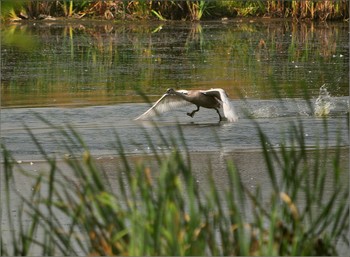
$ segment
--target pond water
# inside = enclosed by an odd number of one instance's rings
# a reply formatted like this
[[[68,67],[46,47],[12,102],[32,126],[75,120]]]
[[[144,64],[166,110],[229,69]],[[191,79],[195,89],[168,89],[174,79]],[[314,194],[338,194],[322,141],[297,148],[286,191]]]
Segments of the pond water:
[[[53,131],[48,130],[47,125],[39,121],[34,112],[56,125],[70,124],[81,133],[94,153],[98,155],[114,153],[115,131],[122,139],[128,153],[142,153],[149,148],[143,132],[154,132],[153,124],[145,122],[136,122],[132,120],[150,107],[138,93],[142,92],[153,102],[170,87],[186,89],[206,89],[220,87],[226,90],[237,110],[239,121],[235,123],[219,123],[215,112],[203,109],[192,119],[185,114],[191,107],[170,112],[156,119],[157,124],[166,135],[177,133],[176,121],[180,123],[185,135],[187,144],[192,151],[209,151],[260,148],[255,126],[245,114],[257,118],[259,123],[268,134],[274,144],[278,145],[290,121],[300,119],[305,128],[305,135],[308,145],[313,146],[319,138],[329,140],[332,146],[336,143],[337,133],[342,135],[341,145],[348,145],[347,120],[349,109],[348,91],[349,75],[348,25],[344,23],[294,23],[290,21],[232,20],[233,21],[192,23],[184,22],[152,23],[122,23],[79,21],[52,21],[15,24],[3,27],[1,55],[2,62],[1,85],[1,119],[2,141],[20,158],[41,158],[23,128],[24,123],[42,140],[48,153],[62,154],[65,150],[59,147]],[[328,115],[328,135],[323,130],[323,119],[315,116],[320,108]],[[309,95],[311,106],[304,100],[305,92]],[[16,44],[21,38],[29,44]],[[159,149],[165,147],[154,140]],[[320,96],[322,101],[316,101]]]
[[[180,22],[158,23],[136,23],[124,24],[105,22],[39,22],[13,25],[2,28],[2,47],[1,52],[2,66],[1,107],[76,106],[99,105],[142,102],[143,100],[138,94],[138,89],[154,100],[162,94],[170,87],[188,89],[198,88],[205,89],[220,87],[226,90],[232,99],[244,97],[250,99],[270,99],[276,97],[275,87],[282,97],[302,97],[305,90],[312,96],[317,97],[321,86],[325,83],[331,96],[348,96],[349,68],[348,23],[293,23],[289,21],[246,21],[234,20],[226,22],[206,22],[196,23]],[[28,45],[16,44],[16,41],[28,42]]]
[[[225,177],[222,172],[226,159],[233,159],[248,184],[253,187],[259,183],[269,188],[264,172],[260,141],[256,128],[258,124],[269,138],[272,147],[278,147],[284,139],[289,144],[290,125],[301,123],[307,147],[312,150],[316,146],[331,148],[338,144],[342,146],[342,166],[348,170],[349,142],[349,46],[348,42],[349,32],[347,23],[296,23],[295,22],[264,20],[240,20],[192,23],[185,22],[149,23],[116,23],[96,21],[50,21],[15,24],[2,27],[1,70],[1,140],[26,169],[36,172],[43,166],[43,159],[24,126],[29,128],[47,153],[62,158],[71,155],[65,146],[66,141],[58,131],[41,120],[38,115],[52,124],[61,128],[69,124],[80,134],[93,154],[113,177],[115,166],[111,161],[117,154],[117,134],[126,152],[130,157],[152,153],[152,144],[157,150],[166,151],[172,150],[160,137],[161,132],[165,138],[179,138],[181,129],[193,162],[194,171],[200,179],[209,159],[215,164],[214,172],[217,179],[225,185]],[[139,93],[145,94],[151,102],[155,101],[170,87],[178,89],[207,89],[220,87],[226,90],[240,118],[235,123],[219,122],[215,110],[201,109],[192,119],[185,114],[193,107],[180,108],[155,118],[154,122],[133,120],[151,106]],[[68,141],[69,148],[79,156],[84,150]],[[348,174],[344,174],[344,179],[348,179]],[[307,93],[309,101],[304,100]],[[183,144],[178,140],[179,148]]]

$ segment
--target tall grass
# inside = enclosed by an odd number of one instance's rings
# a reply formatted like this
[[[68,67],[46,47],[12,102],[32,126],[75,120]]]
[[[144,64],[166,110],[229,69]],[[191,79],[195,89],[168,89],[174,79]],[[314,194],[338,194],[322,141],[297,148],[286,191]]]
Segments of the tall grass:
[[[349,209],[349,198],[348,181],[341,179],[345,171],[340,162],[340,142],[335,149],[335,154],[331,155],[327,146],[317,147],[311,151],[306,147],[302,122],[292,122],[285,139],[278,148],[274,148],[259,124],[255,123],[260,139],[270,186],[268,193],[259,187],[254,192],[242,182],[241,175],[234,163],[227,161],[226,171],[228,177],[226,189],[218,188],[212,171],[207,174],[207,186],[198,184],[186,149],[186,140],[180,127],[176,136],[170,138],[155,127],[160,139],[169,151],[157,150],[149,135],[145,133],[157,164],[153,167],[146,162],[133,163],[125,152],[116,132],[115,135],[116,149],[122,165],[115,167],[115,180],[108,179],[104,170],[99,167],[79,134],[71,126],[55,127],[45,120],[49,127],[54,127],[60,135],[70,157],[63,160],[67,167],[63,168],[54,157],[48,155],[40,144],[40,140],[28,128],[28,133],[48,164],[47,168],[38,174],[29,173],[18,164],[3,144],[3,171],[1,180],[5,187],[6,195],[1,197],[2,215],[7,217],[9,231],[1,230],[1,255],[27,255],[31,254],[54,255],[267,255],[337,255],[336,243],[341,239],[348,247]],[[20,194],[16,188],[21,185],[15,182],[21,176],[27,177],[26,181],[33,181],[31,194]],[[329,196],[324,194],[325,186],[331,187]],[[13,209],[17,210],[18,216],[12,216]],[[21,199],[13,204],[13,196]]]
[[[238,16],[242,17],[249,16],[290,17],[297,19],[318,19],[320,20],[349,19],[349,3],[345,0],[328,0],[322,1],[314,0],[304,1],[294,0],[290,1],[276,0],[252,0],[244,1],[238,0],[202,1],[168,1],[170,0],[160,1],[139,0],[127,1],[119,0],[107,1],[99,0],[95,1],[65,0],[54,1],[32,0],[19,0],[13,1],[5,0],[3,4],[6,8],[6,16],[13,19],[17,17],[24,19],[33,19],[44,18],[48,15],[69,17],[73,16],[82,17],[100,17],[106,19],[149,19],[153,18],[175,20],[184,19],[197,21],[203,18],[207,19],[230,16],[231,17]]]

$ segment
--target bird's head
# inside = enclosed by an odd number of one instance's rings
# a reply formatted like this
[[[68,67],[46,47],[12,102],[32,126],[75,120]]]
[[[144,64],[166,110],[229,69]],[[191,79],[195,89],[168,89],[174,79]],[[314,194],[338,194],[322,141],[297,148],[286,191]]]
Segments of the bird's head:
[[[170,95],[175,94],[175,90],[173,88],[169,88],[166,92],[166,94]]]

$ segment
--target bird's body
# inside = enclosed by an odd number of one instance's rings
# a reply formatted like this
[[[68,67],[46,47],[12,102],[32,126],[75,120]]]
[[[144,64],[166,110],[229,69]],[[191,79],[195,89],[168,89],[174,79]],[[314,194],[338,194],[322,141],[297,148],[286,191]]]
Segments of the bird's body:
[[[215,96],[207,94],[201,91],[197,90],[192,90],[194,91],[188,91],[187,94],[183,94],[182,97],[187,101],[201,107],[210,108],[220,108],[220,104],[219,100]]]
[[[142,120],[147,119],[164,112],[177,107],[184,106],[189,104],[193,104],[197,106],[197,109],[186,115],[193,117],[195,112],[199,111],[200,107],[215,109],[219,116],[221,121],[223,119],[219,111],[220,107],[222,107],[224,116],[228,121],[233,122],[237,120],[237,116],[236,115],[233,107],[226,93],[223,89],[217,88],[218,89],[202,90],[180,90],[168,89],[166,93],[148,110],[137,118],[135,120]]]

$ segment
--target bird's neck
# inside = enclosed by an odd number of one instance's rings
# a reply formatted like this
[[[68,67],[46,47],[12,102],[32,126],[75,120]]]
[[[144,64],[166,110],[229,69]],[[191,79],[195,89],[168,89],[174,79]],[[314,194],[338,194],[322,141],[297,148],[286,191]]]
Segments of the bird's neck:
[[[175,91],[175,94],[185,100],[188,100],[188,96],[182,93]]]

